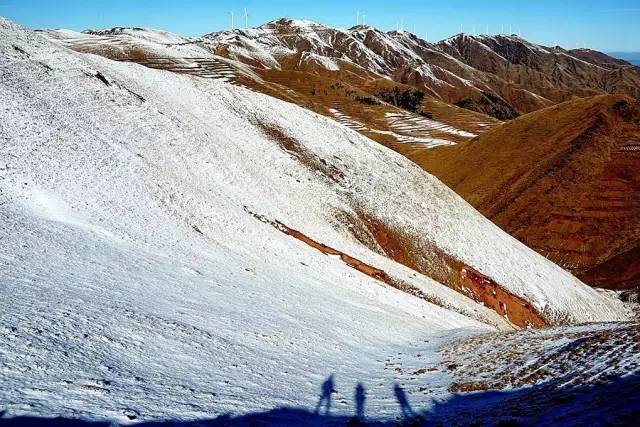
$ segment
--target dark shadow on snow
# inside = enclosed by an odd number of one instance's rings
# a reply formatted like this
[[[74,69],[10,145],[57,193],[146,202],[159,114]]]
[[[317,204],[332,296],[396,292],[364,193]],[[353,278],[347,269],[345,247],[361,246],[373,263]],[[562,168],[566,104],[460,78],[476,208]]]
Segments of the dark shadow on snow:
[[[405,391],[398,384],[394,384],[393,390],[397,401],[400,408],[401,413],[404,420],[411,420],[417,417],[410,405]]]
[[[333,375],[327,378],[321,388],[320,399],[315,410],[285,407],[240,416],[224,415],[213,419],[192,421],[186,420],[173,420],[132,423],[141,427],[176,427],[199,426],[209,427],[236,426],[371,426],[436,426],[440,425],[483,426],[527,426],[531,425],[560,426],[582,425],[597,426],[620,426],[635,425],[640,418],[640,376],[635,374],[613,379],[596,385],[577,385],[561,387],[558,380],[526,388],[507,391],[484,391],[456,394],[447,401],[435,402],[430,409],[421,412],[412,408],[405,390],[395,383],[393,389],[398,405],[397,420],[376,421],[376,415],[371,413],[365,414],[366,389],[360,382],[354,390],[355,416],[330,415],[331,395],[335,392]],[[27,427],[99,427],[116,425],[110,422],[90,421],[61,418],[49,418],[27,417],[5,418],[0,410],[0,427],[10,426]]]
[[[365,414],[364,416],[365,411],[366,391],[362,383],[358,383],[355,389],[354,394],[354,401],[356,409],[355,414],[356,419],[360,421],[364,420]]]
[[[324,412],[325,417],[330,414],[332,394],[336,392],[334,388],[334,376],[332,373],[323,383],[321,389],[321,394],[314,413],[319,416],[320,410],[324,405]]]

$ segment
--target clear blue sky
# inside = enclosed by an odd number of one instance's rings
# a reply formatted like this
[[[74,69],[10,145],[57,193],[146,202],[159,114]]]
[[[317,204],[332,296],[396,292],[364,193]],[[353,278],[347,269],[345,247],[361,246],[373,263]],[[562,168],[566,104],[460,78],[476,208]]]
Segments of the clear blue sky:
[[[356,10],[365,13],[367,23],[386,30],[394,29],[400,19],[404,17],[405,29],[413,31],[414,27],[419,36],[424,38],[426,32],[430,41],[442,39],[460,31],[461,25],[466,33],[485,33],[488,24],[490,33],[505,31],[521,32],[523,37],[542,44],[551,44],[555,41],[566,47],[586,46],[605,51],[640,51],[640,0],[601,1],[587,0],[400,0],[375,1],[319,0],[311,1],[273,0],[269,1],[241,0],[0,0],[0,14],[31,28],[68,28],[78,30],[103,27],[124,26],[152,27],[192,36],[230,27],[229,10],[235,10],[236,25],[244,25],[241,16],[243,8],[247,7],[250,14],[250,25],[255,26],[279,17],[303,18],[318,21],[332,26],[345,28],[356,24]]]

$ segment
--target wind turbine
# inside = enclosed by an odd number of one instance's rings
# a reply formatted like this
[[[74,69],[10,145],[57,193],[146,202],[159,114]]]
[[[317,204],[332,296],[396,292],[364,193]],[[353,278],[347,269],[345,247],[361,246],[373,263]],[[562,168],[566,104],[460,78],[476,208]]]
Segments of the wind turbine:
[[[401,29],[400,27],[401,32],[404,32],[404,17],[402,17],[401,20]]]
[[[360,25],[360,13],[359,9],[356,13],[357,17],[357,25]]]
[[[234,21],[234,11],[232,10],[228,13],[230,14],[231,22],[231,29],[233,30],[235,28]]]
[[[366,25],[366,14],[363,14],[362,17],[362,25]]]
[[[248,29],[248,19],[249,15],[247,9],[248,8],[244,8],[244,15],[245,25],[245,29]]]

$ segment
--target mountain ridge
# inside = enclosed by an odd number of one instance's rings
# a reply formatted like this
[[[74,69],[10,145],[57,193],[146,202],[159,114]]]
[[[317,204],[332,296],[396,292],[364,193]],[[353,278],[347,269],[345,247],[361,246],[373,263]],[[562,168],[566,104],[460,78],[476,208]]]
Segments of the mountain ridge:
[[[516,237],[594,286],[618,289],[637,287],[640,283],[637,234],[640,224],[637,220],[640,211],[637,202],[640,198],[637,171],[640,159],[637,153],[640,146],[640,105],[637,100],[619,95],[602,95],[564,103],[526,115],[487,132],[474,140],[446,149],[424,152],[412,159],[440,178],[489,218]]]
[[[497,118],[509,118],[567,100],[574,96],[586,96],[606,92],[617,92],[639,96],[640,74],[631,65],[614,59],[595,51],[549,48],[531,43],[515,35],[479,36],[459,34],[436,43],[429,43],[406,31],[381,31],[371,27],[356,26],[348,30],[341,30],[309,22],[292,25],[295,21],[280,19],[259,27],[277,39],[279,34],[289,49],[310,51],[316,54],[323,54],[329,46],[333,58],[337,53],[366,69],[392,78],[401,83],[409,83],[442,100],[450,102],[476,101],[485,92],[511,106],[514,112]],[[231,41],[223,39],[222,34],[234,34],[233,30],[209,34],[204,37],[230,48],[241,48],[242,40]],[[304,39],[305,34],[310,35],[323,46],[315,45]],[[522,74],[522,65],[534,71],[533,75]],[[290,42],[294,38],[304,45],[295,46]],[[489,52],[493,58],[483,58]],[[412,70],[401,71],[404,66]],[[235,30],[239,35],[245,30]]]
[[[588,96],[603,93],[620,93],[640,97],[640,71],[627,62],[610,57],[603,53],[587,49],[565,49],[534,44],[516,35],[478,35],[458,34],[434,43],[429,43],[406,31],[382,31],[367,25],[358,25],[345,30],[335,28],[311,21],[280,18],[254,28],[217,31],[200,37],[184,38],[190,43],[202,43],[213,53],[258,67],[294,70],[299,61],[294,62],[286,58],[302,53],[312,55],[316,61],[316,67],[334,71],[346,62],[361,68],[360,73],[367,72],[413,86],[424,91],[427,95],[505,120],[579,96]],[[108,34],[109,30],[87,30],[88,34]]]

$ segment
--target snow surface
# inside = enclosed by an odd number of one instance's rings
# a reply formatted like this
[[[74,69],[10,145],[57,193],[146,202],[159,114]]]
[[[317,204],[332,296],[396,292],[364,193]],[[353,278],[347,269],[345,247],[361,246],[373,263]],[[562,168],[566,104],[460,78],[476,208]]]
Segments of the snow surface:
[[[627,316],[621,303],[596,292],[498,229],[437,180],[401,156],[328,119],[283,102],[224,83],[73,52],[0,18],[0,268],[0,401],[6,416],[37,414],[126,421],[135,413],[138,420],[210,418],[223,413],[245,413],[284,405],[313,407],[322,380],[333,373],[337,379],[336,413],[353,413],[351,398],[356,382],[363,381],[369,389],[367,410],[381,418],[394,418],[398,411],[392,389],[397,373],[384,367],[386,356],[410,353],[419,342],[431,341],[420,360],[438,362],[437,344],[481,330],[508,329],[506,321],[487,308],[362,246],[338,217],[359,210],[407,232],[476,268],[541,309],[551,322],[617,320]],[[442,303],[435,305],[389,287],[259,221],[256,215],[275,220],[420,288]],[[263,126],[276,127],[310,153],[345,174],[336,182],[305,166],[264,133]],[[433,379],[445,393],[449,378],[443,373]],[[415,396],[416,406],[429,406],[431,396]]]
[[[405,112],[393,113],[389,112],[384,114],[389,121],[392,128],[403,131],[412,131],[425,129],[428,130],[436,130],[440,132],[467,138],[472,138],[476,136],[475,134],[458,129],[454,127],[434,120],[412,115]]]
[[[190,39],[174,33],[150,28],[134,28],[119,27],[107,30],[88,30],[84,33],[90,34],[113,35],[125,35],[149,41],[155,43],[169,45],[184,44],[188,43],[192,40]]]
[[[156,56],[173,57],[196,57],[211,56],[210,52],[190,40],[177,35],[156,30],[144,29],[117,28],[103,31],[91,30],[84,32],[78,32],[70,30],[60,29],[51,30],[51,29],[38,30],[38,32],[53,40],[57,40],[64,45],[80,50],[85,46],[89,49],[102,48],[106,56],[117,57],[119,53],[123,55],[135,47]]]

